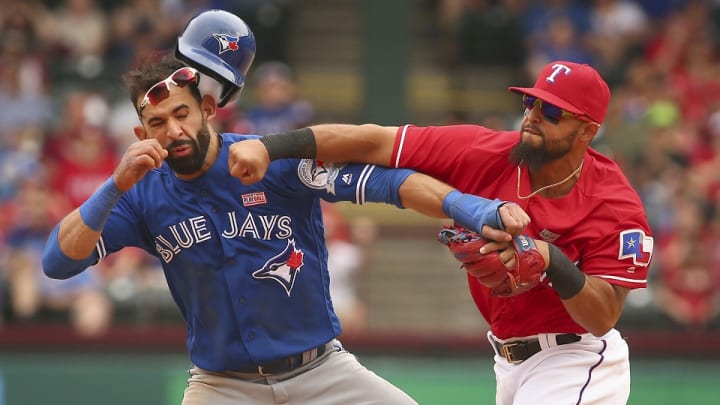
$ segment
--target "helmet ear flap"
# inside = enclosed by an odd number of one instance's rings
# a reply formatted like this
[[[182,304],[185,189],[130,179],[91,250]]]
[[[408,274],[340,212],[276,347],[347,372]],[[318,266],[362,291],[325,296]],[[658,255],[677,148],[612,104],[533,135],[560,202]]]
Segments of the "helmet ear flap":
[[[243,87],[241,85],[240,87],[236,86],[227,85],[222,91],[220,98],[218,102],[218,107],[222,108],[223,107],[233,102],[238,98]]]
[[[219,107],[219,105],[223,89],[222,84],[212,77],[206,74],[200,73],[198,85],[198,89],[202,97],[208,95],[214,98]]]

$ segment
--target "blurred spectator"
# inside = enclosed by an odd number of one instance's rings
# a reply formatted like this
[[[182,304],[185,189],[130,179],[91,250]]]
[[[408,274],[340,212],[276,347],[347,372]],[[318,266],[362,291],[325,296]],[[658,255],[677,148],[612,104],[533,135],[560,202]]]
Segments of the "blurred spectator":
[[[675,199],[676,224],[673,231],[660,240],[659,250],[662,269],[659,281],[654,287],[656,306],[670,318],[673,323],[687,329],[701,330],[709,326],[720,314],[720,257],[716,248],[718,236],[712,227],[708,227],[702,201],[680,196]]]
[[[179,21],[188,21],[184,19],[178,19],[163,6],[163,2],[155,0],[133,0],[115,5],[109,17],[111,23],[108,35],[108,44],[104,57],[106,62],[109,78],[120,78],[123,72],[153,54],[166,51],[172,48],[176,35],[183,28]],[[114,92],[119,95],[124,89],[120,81],[116,80]],[[127,104],[127,100],[123,96],[123,104]]]
[[[251,74],[250,78],[254,85],[254,92],[257,103],[247,108],[246,117],[253,133],[262,135],[282,132],[290,129],[299,128],[310,124],[314,113],[314,108],[310,102],[298,98],[297,91],[291,69],[286,64],[279,62],[267,62],[257,67]]]
[[[73,208],[77,207],[89,197],[113,172],[118,161],[116,151],[104,126],[104,121],[107,114],[107,104],[103,97],[91,93],[78,92],[68,95],[65,114],[66,122],[51,137],[45,148],[45,160],[52,175],[50,182],[52,188],[68,198]]]
[[[38,159],[45,132],[52,120],[51,103],[47,89],[47,79],[45,62],[33,45],[36,41],[35,27],[30,15],[31,9],[17,6],[4,8],[0,25],[0,202],[13,196],[19,184],[24,178],[33,176],[38,168]]]
[[[55,72],[60,74],[59,80],[85,80],[98,78],[103,72],[106,67],[103,60],[108,42],[108,21],[107,16],[96,0],[64,0],[60,6],[50,11],[42,23],[43,30],[42,37],[51,44],[51,49],[55,52],[52,56],[55,67]]]
[[[352,223],[347,220],[334,204],[321,201],[325,231],[325,235],[328,251],[328,265],[330,277],[330,293],[335,311],[341,322],[344,333],[352,333],[361,331],[367,326],[367,309],[358,292],[358,275],[365,269],[370,251],[376,239],[377,230],[374,222],[367,218],[362,218]]]
[[[650,32],[650,22],[643,8],[633,1],[629,0],[594,0],[590,12],[590,31],[587,36],[587,46],[594,56],[596,66],[607,80],[611,87],[620,82],[629,63],[642,49]]]
[[[452,13],[452,20],[453,33],[455,49],[453,56],[454,64],[462,66],[470,65],[488,67],[498,67],[508,69],[515,69],[522,64],[525,54],[521,28],[521,2],[517,0],[506,0],[495,2],[488,0],[464,0],[456,3],[460,3]]]
[[[223,108],[221,108],[216,111],[216,116],[213,123],[218,132],[228,132],[244,134],[248,134],[255,133],[253,124],[248,119],[244,108],[238,103],[232,103]]]
[[[539,74],[543,67],[553,60],[564,60],[579,63],[593,64],[593,57],[584,46],[583,41],[583,33],[577,27],[575,22],[568,16],[564,14],[559,14],[550,16],[547,21],[547,30],[541,39],[534,39],[527,58],[526,67],[529,77],[535,77]]]
[[[44,246],[52,226],[69,208],[60,195],[54,195],[42,181],[26,181],[13,202],[3,210],[11,218],[7,232],[7,246],[2,262],[5,274],[8,281],[13,320],[17,322],[62,320],[69,321],[77,333],[86,336],[98,335],[105,331],[110,324],[112,313],[112,307],[103,292],[101,279],[95,271],[88,271],[70,281],[64,281],[49,279],[43,274],[40,260]]]
[[[550,37],[559,34],[551,32],[553,25],[568,23],[569,27],[559,27],[565,30],[576,33],[575,41],[584,37],[590,26],[589,6],[588,2],[579,2],[571,0],[529,0],[525,9],[522,22],[523,31],[522,33],[527,46],[530,51],[544,47],[558,40]]]
[[[648,41],[645,47],[645,57],[659,68],[663,73],[668,74],[684,69],[688,57],[687,53],[691,48],[693,42],[701,40],[708,35],[708,30],[713,29],[709,2],[693,0],[686,2],[674,12],[669,14],[666,19],[661,20],[661,24]]]
[[[101,274],[104,279],[107,295],[114,305],[116,319],[119,321],[143,324],[156,323],[164,320],[183,321],[170,294],[162,269],[158,260],[142,250],[137,248],[127,248],[105,259],[95,267],[95,271]]]
[[[658,141],[655,135],[658,131],[662,134],[664,128],[675,126],[682,124],[679,106],[677,100],[677,91],[673,89],[666,76],[652,64],[642,59],[636,59],[629,66],[624,75],[624,85],[615,90],[607,121],[604,125],[607,129],[602,134],[598,141],[610,148],[612,157],[622,166],[629,169],[631,179],[633,170],[628,167],[640,158],[657,159],[663,156],[651,156]]]
[[[700,125],[708,119],[710,115],[720,104],[720,68],[717,50],[709,32],[704,32],[686,45],[683,67],[669,73],[672,87],[676,89],[678,97],[678,102],[684,119],[689,123],[696,123]]]
[[[255,63],[259,64],[269,61],[279,61],[289,63],[290,30],[294,13],[294,6],[297,0],[254,0],[232,1],[228,0],[226,9],[233,12],[245,21],[254,33],[258,50],[263,50],[257,53]]]
[[[38,40],[34,24],[26,10],[19,8],[7,10],[0,27],[0,136],[4,138],[24,129],[33,128],[42,131],[51,119],[50,106],[47,89],[48,83],[46,65],[40,49],[35,46]]]
[[[675,10],[687,2],[689,0],[633,0],[636,2],[645,10],[649,17],[657,21],[665,18]]]

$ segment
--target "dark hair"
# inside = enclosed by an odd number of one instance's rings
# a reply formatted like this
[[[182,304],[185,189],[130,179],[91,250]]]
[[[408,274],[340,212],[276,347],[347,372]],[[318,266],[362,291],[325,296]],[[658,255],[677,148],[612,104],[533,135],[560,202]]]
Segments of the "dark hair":
[[[150,63],[143,63],[138,67],[123,74],[123,80],[129,93],[130,100],[137,109],[138,98],[142,95],[155,84],[162,81],[172,74],[176,70],[181,68],[187,66],[170,55],[165,55],[161,60]],[[193,96],[200,102],[202,97],[197,86],[188,86]]]

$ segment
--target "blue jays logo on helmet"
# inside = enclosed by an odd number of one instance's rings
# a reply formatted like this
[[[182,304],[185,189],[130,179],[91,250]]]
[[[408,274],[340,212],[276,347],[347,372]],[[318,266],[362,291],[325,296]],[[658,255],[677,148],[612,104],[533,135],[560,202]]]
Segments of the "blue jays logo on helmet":
[[[255,37],[246,23],[234,14],[223,10],[212,9],[202,12],[191,19],[178,37],[175,49],[176,58],[197,69],[202,73],[219,81],[223,87],[218,106],[222,107],[237,96],[244,85],[247,73],[255,57],[256,47]]]
[[[238,37],[235,37],[223,34],[213,34],[213,36],[218,42],[220,46],[219,54],[229,51],[237,51],[239,48],[238,41]]]
[[[304,264],[304,254],[301,249],[297,249],[294,239],[289,239],[287,245],[282,252],[268,260],[260,269],[252,273],[253,277],[257,279],[272,279],[279,283],[285,290],[289,297],[300,269]]]

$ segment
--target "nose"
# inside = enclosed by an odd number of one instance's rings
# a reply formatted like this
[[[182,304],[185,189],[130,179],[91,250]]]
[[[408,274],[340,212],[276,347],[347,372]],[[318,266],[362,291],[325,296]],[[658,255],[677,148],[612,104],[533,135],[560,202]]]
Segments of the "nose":
[[[534,123],[538,123],[542,121],[543,119],[540,106],[536,104],[530,109],[526,109],[526,116],[529,121]]]
[[[169,119],[166,125],[166,134],[168,138],[174,141],[178,139],[184,135],[184,133],[179,121],[173,119]]]

